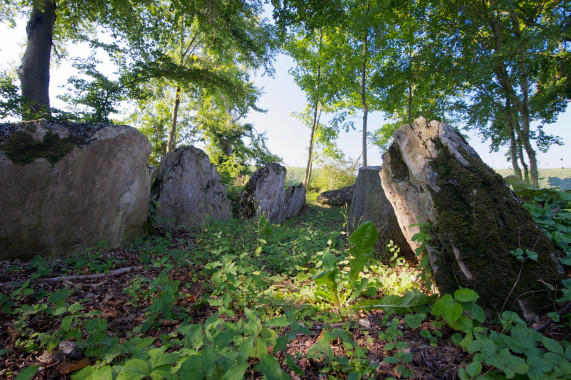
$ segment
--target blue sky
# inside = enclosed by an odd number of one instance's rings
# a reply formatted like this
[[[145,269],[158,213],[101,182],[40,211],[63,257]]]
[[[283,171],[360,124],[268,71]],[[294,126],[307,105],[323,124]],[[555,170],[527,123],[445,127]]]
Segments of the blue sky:
[[[288,71],[294,64],[292,59],[281,54],[274,64],[276,72],[274,77],[256,76],[255,83],[265,91],[259,101],[259,106],[269,111],[262,113],[252,112],[245,121],[251,122],[259,132],[266,132],[268,146],[272,152],[283,158],[286,166],[305,166],[310,130],[290,114],[294,112],[301,112],[305,107],[305,97],[293,81]],[[571,143],[571,107],[566,112],[560,115],[557,123],[545,127],[546,132],[561,136],[565,145],[552,147],[547,154],[538,153],[539,168],[552,168],[571,167],[571,151],[568,147]],[[9,29],[4,25],[0,25],[0,34],[3,38],[0,44],[0,70],[17,68],[24,48],[25,38],[25,23],[20,22],[15,29]],[[498,153],[489,153],[489,142],[483,142],[473,133],[468,133],[470,143],[488,165],[494,168],[508,168],[509,164],[505,157],[505,150]],[[68,76],[72,75],[73,70],[68,61],[58,66],[52,64],[50,94],[54,106],[58,106],[56,96],[60,91],[60,87],[66,84]],[[356,159],[361,153],[361,134],[359,130],[341,134],[338,144],[348,158]],[[369,165],[382,165],[381,152],[376,148],[371,148],[368,152]],[[369,116],[369,131],[379,128],[383,122],[382,116],[377,112]],[[360,120],[355,120],[355,125],[360,126]],[[75,52],[82,49],[69,48]]]

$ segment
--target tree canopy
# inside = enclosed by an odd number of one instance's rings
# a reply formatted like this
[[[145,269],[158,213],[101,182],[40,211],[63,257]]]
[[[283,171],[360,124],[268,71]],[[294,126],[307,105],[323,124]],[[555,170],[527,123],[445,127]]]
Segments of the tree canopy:
[[[247,155],[260,154],[268,160],[275,159],[261,143],[264,137],[243,119],[251,111],[260,111],[257,102],[261,92],[252,84],[251,75],[255,69],[272,74],[272,60],[279,49],[294,58],[295,66],[289,71],[306,96],[307,108],[299,117],[311,129],[305,184],[309,182],[316,149],[335,153],[335,140],[342,129],[360,128],[362,133],[362,164],[367,166],[367,147],[374,143],[384,150],[397,126],[410,122],[419,116],[446,121],[460,121],[491,142],[491,151],[507,145],[516,175],[538,185],[536,150],[545,151],[561,140],[544,132],[544,126],[557,120],[557,116],[566,109],[571,89],[569,74],[569,11],[564,0],[488,0],[477,3],[463,0],[352,1],[271,1],[274,22],[262,18],[265,4],[258,0],[138,1],[112,0],[108,1],[4,0],[0,20],[8,23],[18,17],[27,16],[28,45],[18,73],[19,87],[14,73],[2,73],[0,97],[3,117],[19,114],[25,119],[41,116],[67,118],[87,122],[110,121],[110,115],[119,111],[120,105],[129,104],[131,114],[125,120],[141,128],[153,142],[155,159],[176,148],[176,144],[203,141],[214,156],[246,167]],[[64,113],[50,109],[49,71],[53,50],[58,58],[65,57],[67,42],[89,41],[95,52],[105,51],[118,69],[114,74],[100,72],[95,58],[75,63],[80,74],[70,78],[67,94],[62,96],[70,106]],[[382,125],[368,126],[368,114],[379,110],[387,121]],[[236,148],[250,144],[238,161]],[[363,119],[358,126],[354,117]]]

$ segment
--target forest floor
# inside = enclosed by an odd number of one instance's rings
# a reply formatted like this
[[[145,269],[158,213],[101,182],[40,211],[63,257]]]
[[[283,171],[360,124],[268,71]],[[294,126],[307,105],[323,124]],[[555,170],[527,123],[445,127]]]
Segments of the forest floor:
[[[453,379],[473,361],[473,356],[453,341],[456,333],[442,319],[431,314],[429,303],[391,309],[354,308],[355,301],[337,304],[316,284],[315,277],[324,267],[339,266],[339,293],[347,288],[348,261],[343,209],[308,205],[301,215],[276,226],[237,220],[207,224],[192,230],[157,231],[154,235],[122,248],[106,249],[103,245],[64,259],[52,260],[36,258],[30,262],[0,261],[0,378],[60,379],[109,378],[134,379],[149,378],[282,378],[313,379],[336,378],[396,378]],[[360,275],[368,281],[361,298],[379,299],[388,295],[418,294],[423,287],[416,279],[416,265],[388,252],[382,259],[371,259]],[[543,334],[561,343],[571,339],[569,325],[552,323]],[[483,325],[492,330],[502,331],[500,325]],[[484,364],[483,373],[495,369]]]

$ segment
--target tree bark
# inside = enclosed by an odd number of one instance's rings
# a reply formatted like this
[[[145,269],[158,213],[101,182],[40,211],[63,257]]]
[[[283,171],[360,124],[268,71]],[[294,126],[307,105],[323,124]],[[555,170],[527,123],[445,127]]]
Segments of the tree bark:
[[[363,112],[362,150],[363,152],[363,166],[366,167],[367,165],[367,128],[368,108],[366,98],[366,72],[367,66],[368,32],[365,32],[362,56],[361,86],[361,100]]]
[[[22,107],[22,116],[23,120],[28,120],[49,115],[50,100],[49,99],[50,65],[51,51],[53,43],[53,29],[56,17],[56,3],[50,0],[46,0],[40,5],[34,4],[26,27],[27,39],[26,50],[20,67],[18,73],[21,83],[22,98],[25,98]]]
[[[172,115],[171,126],[169,131],[169,135],[166,152],[168,153],[171,152],[176,144],[176,138],[177,120],[178,110],[180,102],[180,98],[181,90],[180,86],[176,86],[176,92],[174,101],[174,105]]]
[[[512,124],[510,122],[510,156],[515,175],[521,180],[523,180],[522,173],[521,169],[518,164],[518,155],[517,142],[514,129]]]

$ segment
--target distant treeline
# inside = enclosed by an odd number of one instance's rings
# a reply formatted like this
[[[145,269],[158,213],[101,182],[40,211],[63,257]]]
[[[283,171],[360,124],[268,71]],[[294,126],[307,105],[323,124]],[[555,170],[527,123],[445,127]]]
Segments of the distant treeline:
[[[571,190],[571,168],[560,168],[556,169],[538,169],[539,179],[539,188],[555,187],[559,187],[563,191],[567,190]],[[510,169],[496,169],[496,173],[497,172],[504,177],[514,174],[514,171]]]

